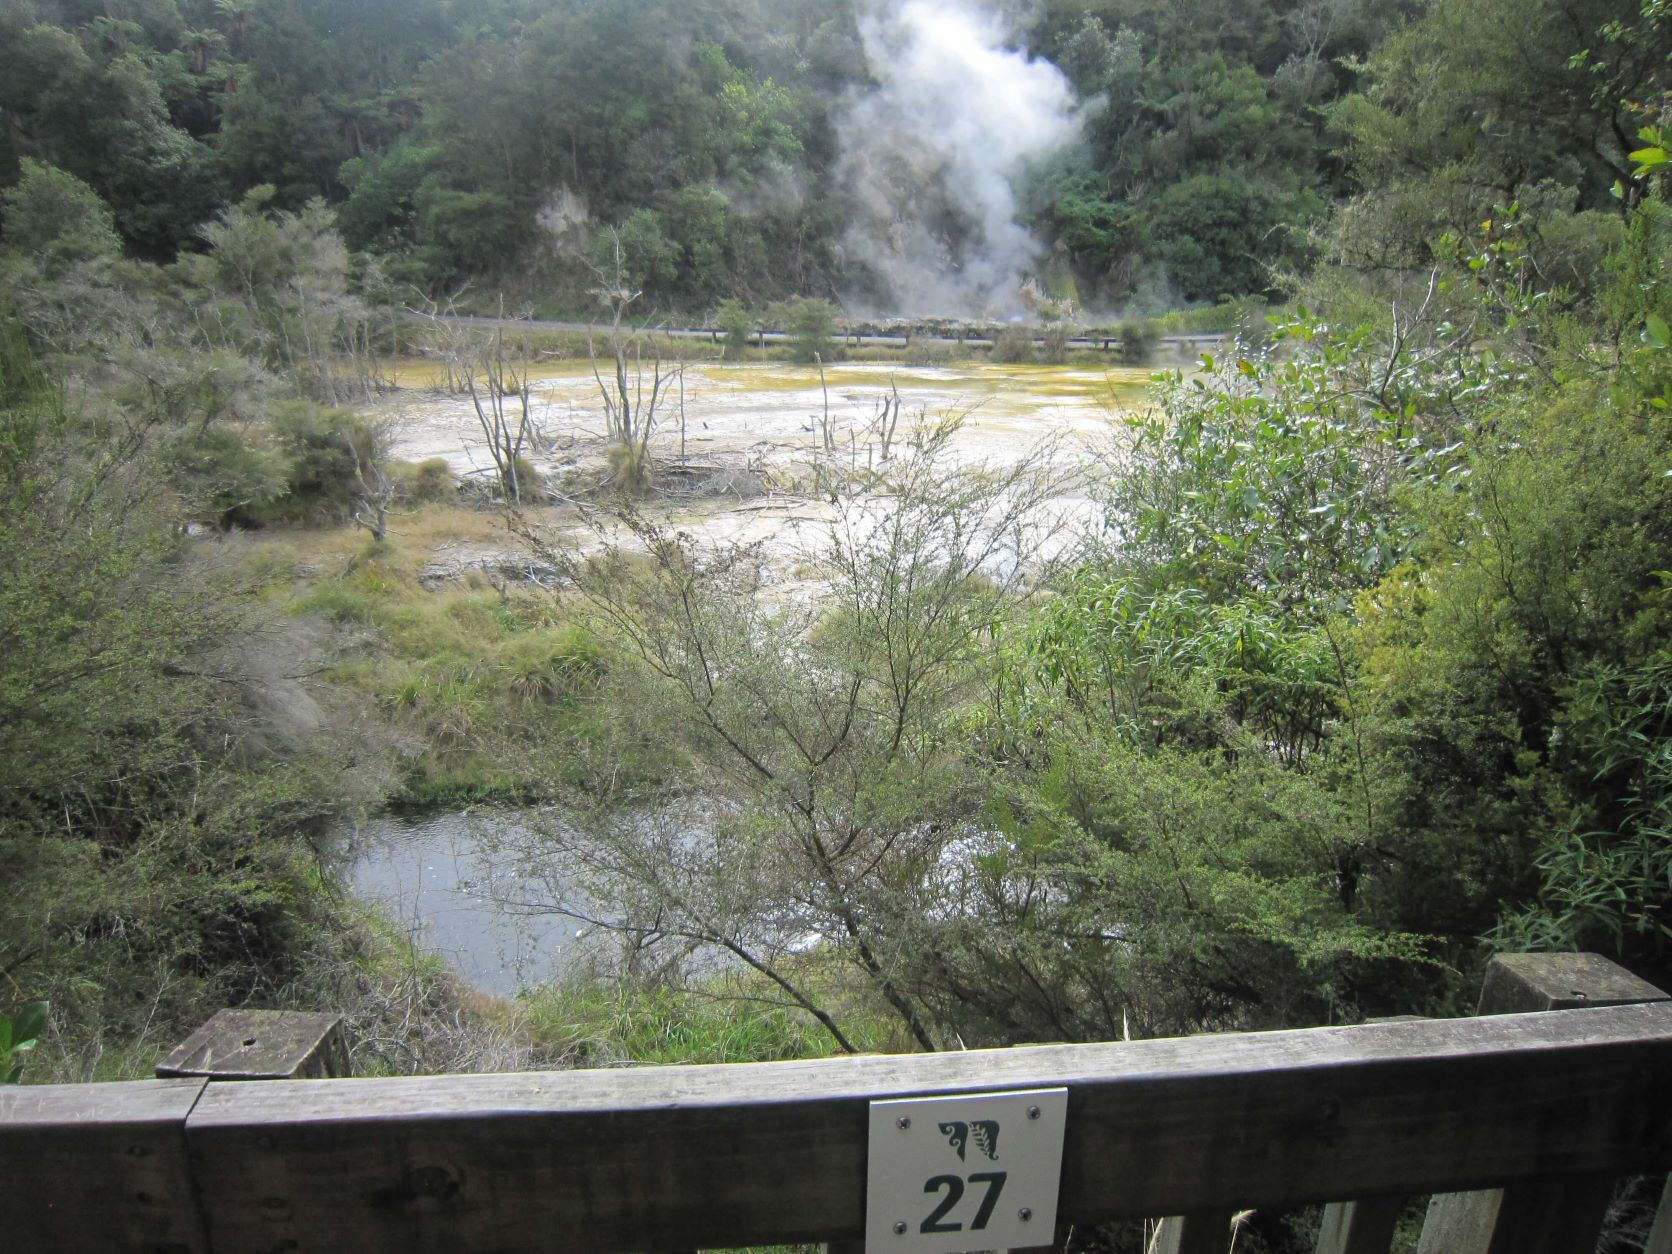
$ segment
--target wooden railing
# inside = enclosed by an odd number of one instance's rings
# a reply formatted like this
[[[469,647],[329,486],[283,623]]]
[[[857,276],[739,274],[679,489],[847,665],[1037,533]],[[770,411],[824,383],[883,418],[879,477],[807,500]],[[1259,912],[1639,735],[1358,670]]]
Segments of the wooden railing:
[[[406,1078],[212,1082],[206,1075],[116,1084],[23,1087],[0,1094],[0,1242],[17,1251],[400,1251],[666,1251],[805,1241],[855,1249],[864,1229],[868,1107],[872,1099],[1066,1086],[1069,1096],[1057,1227],[1168,1215],[1157,1247],[1172,1254],[1225,1253],[1233,1209],[1327,1203],[1320,1254],[1386,1254],[1401,1204],[1432,1193],[1424,1254],[1591,1254],[1614,1179],[1672,1168],[1672,1001],[1607,963],[1563,956],[1499,962],[1481,1010],[1585,1009],[1125,1043],[760,1064]],[[1672,1225],[1663,1218],[1650,1249],[1672,1249]]]

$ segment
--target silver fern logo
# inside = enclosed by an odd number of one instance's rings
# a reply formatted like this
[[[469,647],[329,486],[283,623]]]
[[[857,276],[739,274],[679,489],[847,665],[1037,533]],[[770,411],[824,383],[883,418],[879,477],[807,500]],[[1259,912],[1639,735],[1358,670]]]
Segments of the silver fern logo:
[[[953,1121],[938,1124],[940,1132],[948,1138],[949,1145],[955,1149],[961,1161],[965,1160],[968,1144],[973,1140],[976,1149],[991,1160],[996,1160],[997,1142],[1001,1125],[996,1121],[976,1121],[972,1123]]]

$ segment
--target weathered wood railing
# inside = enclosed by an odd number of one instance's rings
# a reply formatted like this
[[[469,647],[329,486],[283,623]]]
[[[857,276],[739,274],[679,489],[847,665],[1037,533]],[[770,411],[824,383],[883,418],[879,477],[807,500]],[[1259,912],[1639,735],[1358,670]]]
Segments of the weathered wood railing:
[[[1069,1096],[1058,1226],[1167,1215],[1159,1249],[1225,1254],[1232,1208],[1327,1202],[1321,1254],[1386,1254],[1400,1203],[1411,1196],[1485,1190],[1433,1200],[1423,1247],[1434,1254],[1591,1254],[1614,1178],[1672,1168],[1672,1001],[1621,972],[1570,958],[1500,965],[1510,1010],[1574,1001],[1630,1003],[1564,1011],[1112,1044],[764,1064],[412,1078],[212,1083],[205,1077],[13,1089],[0,1096],[0,1232],[16,1250],[263,1251],[654,1251],[820,1241],[849,1249],[863,1235],[868,1102],[880,1098],[1065,1086]],[[1672,1249],[1666,1223],[1652,1240]]]

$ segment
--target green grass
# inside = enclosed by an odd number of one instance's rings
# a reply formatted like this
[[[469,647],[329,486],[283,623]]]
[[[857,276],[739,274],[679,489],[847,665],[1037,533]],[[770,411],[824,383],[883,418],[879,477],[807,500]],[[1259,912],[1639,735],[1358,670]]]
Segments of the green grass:
[[[376,622],[375,606],[370,598],[345,582],[333,581],[314,586],[295,602],[297,611],[318,613],[336,623],[369,625]]]
[[[1218,334],[1264,326],[1268,308],[1264,302],[1254,297],[1212,305],[1172,311],[1152,320],[1161,335]]]
[[[427,544],[393,542],[331,551],[304,566],[309,572],[293,592],[293,612],[316,615],[351,631],[354,651],[331,666],[331,679],[366,695],[415,748],[396,805],[408,807],[536,799],[573,780],[566,773],[574,759],[562,747],[594,739],[601,729],[595,695],[610,663],[607,648],[584,626],[567,618],[541,590],[496,590],[478,576],[430,590],[418,580],[430,552]]]
[[[646,989],[601,982],[536,990],[525,997],[529,1028],[543,1051],[570,1059],[579,1067],[627,1063],[725,1063],[825,1057],[836,1051],[830,1037],[806,1014],[735,998],[717,984],[691,992],[672,988]]]
[[[838,1052],[835,1042],[809,1013],[786,1003],[781,991],[756,972],[740,970],[719,973],[685,986],[644,987],[617,980],[583,979],[524,992],[520,1000],[537,1052],[579,1066],[646,1064],[754,1062],[830,1057]],[[848,965],[809,955],[794,966],[794,978],[836,1019],[859,1048],[880,1053],[906,1047],[871,991]]]
[[[541,799],[542,791],[530,787],[528,780],[516,774],[468,765],[453,768],[427,763],[420,758],[412,763],[399,791],[385,803],[389,811],[425,813],[444,810],[455,810],[482,804],[533,804]]]

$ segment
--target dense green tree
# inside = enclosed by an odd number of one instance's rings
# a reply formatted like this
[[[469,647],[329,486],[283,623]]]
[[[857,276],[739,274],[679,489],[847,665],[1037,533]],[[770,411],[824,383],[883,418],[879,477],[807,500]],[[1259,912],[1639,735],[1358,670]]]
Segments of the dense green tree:
[[[798,298],[784,304],[771,320],[784,327],[790,336],[797,360],[810,361],[828,359],[834,346],[833,338],[836,328],[838,310],[830,302],[809,298]]]
[[[153,257],[170,257],[215,202],[216,189],[210,151],[170,123],[156,80],[140,56],[127,52],[102,61],[90,55],[72,33],[46,24],[23,29],[7,53],[8,73],[0,77],[0,112],[4,112],[13,161],[32,156],[72,173],[97,190],[113,210],[118,228],[131,246]]]
[[[1424,268],[1432,241],[1442,235],[1470,235],[1479,221],[1518,200],[1547,220],[1580,211],[1608,207],[1615,182],[1632,183],[1629,154],[1639,146],[1640,103],[1657,99],[1672,83],[1667,67],[1672,31],[1663,17],[1641,17],[1639,5],[1614,0],[1465,0],[1429,6],[1419,19],[1391,35],[1367,61],[1367,88],[1332,111],[1331,123],[1361,193],[1331,236],[1332,255],[1344,266],[1359,271]],[[1610,35],[1640,17],[1629,39]]]
[[[348,255],[324,201],[315,200],[296,213],[272,209],[275,189],[259,186],[200,229],[208,253],[184,259],[177,267],[185,299],[204,303],[197,322],[211,347],[231,349],[289,377],[300,393],[331,402],[364,388],[364,376],[343,375],[342,361],[358,359],[363,351],[364,308],[348,291]]]
[[[1340,166],[1323,125],[1324,116],[1354,83],[1352,68],[1398,18],[1400,9],[1348,0],[1320,0],[1284,7],[1251,0],[1201,0],[1169,5],[1137,0],[1055,0],[1043,7],[1034,31],[1037,46],[1063,66],[1089,105],[1084,148],[1035,191],[1035,221],[1067,251],[1094,301],[1161,305],[1278,289],[1306,258],[1305,232],[1341,187]]]
[[[19,182],[0,194],[0,248],[33,259],[48,276],[73,263],[112,258],[120,253],[121,245],[110,209],[92,188],[73,175],[25,157]]]
[[[17,71],[0,90],[0,182],[25,154],[76,173],[108,200],[127,243],[154,258],[197,246],[190,229],[226,197],[272,185],[276,206],[295,212],[316,195],[337,206],[350,246],[375,252],[387,272],[435,292],[486,278],[532,300],[543,285],[573,307],[584,304],[585,251],[547,238],[554,204],[580,233],[655,212],[669,253],[647,259],[646,292],[660,309],[698,310],[728,295],[763,304],[792,294],[839,295],[875,283],[842,258],[849,189],[835,184],[837,119],[845,94],[869,78],[853,5],[764,5],[758,0],[502,3],[465,12],[445,4],[295,0],[60,5],[49,11],[15,0],[1,14]],[[1371,124],[1348,107],[1333,134],[1322,125],[1398,12],[1352,0],[1196,0],[1177,6],[1139,0],[1051,0],[1018,37],[1062,65],[1087,104],[1084,148],[1031,189],[1032,219],[1056,248],[1048,275],[1095,303],[1168,303],[1274,290],[1305,258],[1304,233],[1321,203],[1344,189],[1332,135],[1367,135]],[[1596,40],[1585,82],[1625,92],[1648,53],[1624,34]],[[1248,183],[1230,200],[1220,180]]]
[[[1195,175],[1174,185],[1155,198],[1149,212],[1154,255],[1184,300],[1210,301],[1274,288],[1276,267],[1293,262],[1303,250],[1305,226],[1323,213],[1322,201],[1311,192],[1285,194],[1266,185],[1249,171],[1235,173]]]
[[[404,138],[383,152],[347,159],[339,169],[339,175],[349,194],[337,208],[337,220],[346,240],[354,248],[373,251],[381,256],[415,252],[420,248],[418,198],[439,157],[437,151]]]

